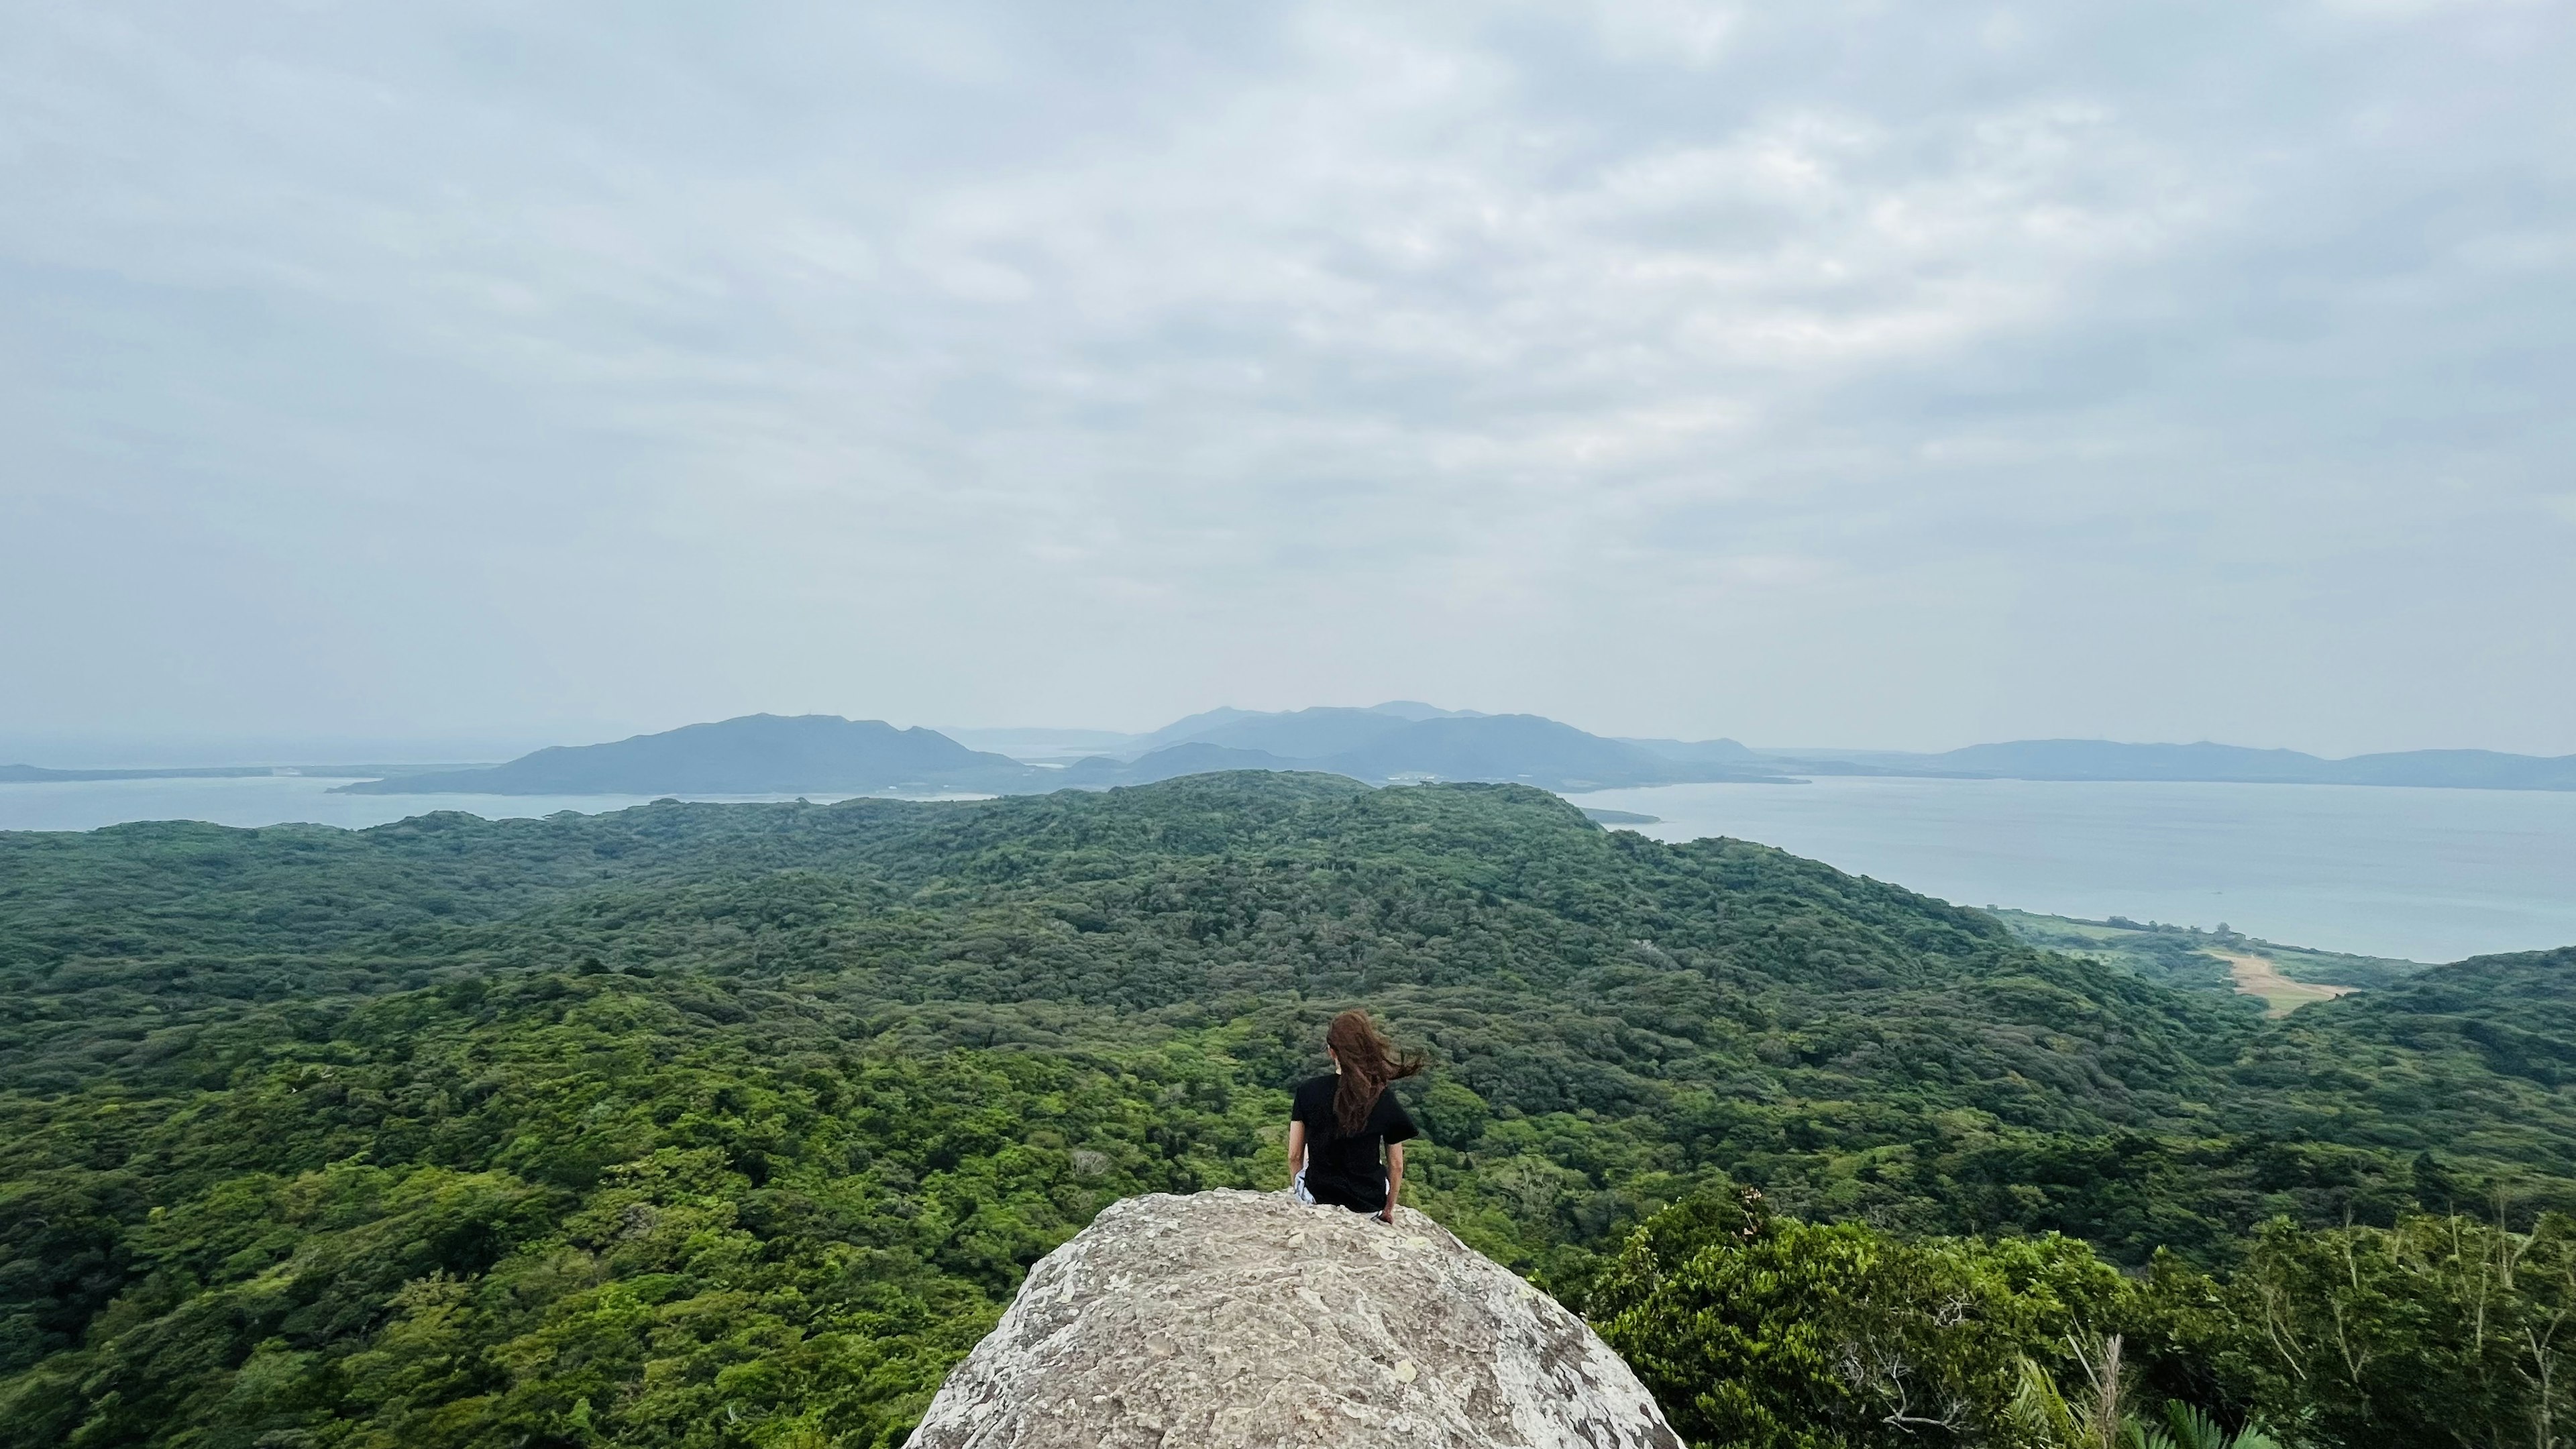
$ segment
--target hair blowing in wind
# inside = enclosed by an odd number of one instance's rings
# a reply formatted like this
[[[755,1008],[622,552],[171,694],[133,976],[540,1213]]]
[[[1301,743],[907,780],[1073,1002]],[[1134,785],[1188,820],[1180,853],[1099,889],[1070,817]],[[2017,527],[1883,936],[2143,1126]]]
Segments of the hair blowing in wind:
[[[1379,1096],[1391,1081],[1421,1073],[1427,1063],[1418,1056],[1400,1056],[1364,1010],[1352,1009],[1335,1016],[1327,1028],[1326,1041],[1341,1069],[1334,1099],[1334,1115],[1343,1133],[1357,1133],[1364,1127]]]

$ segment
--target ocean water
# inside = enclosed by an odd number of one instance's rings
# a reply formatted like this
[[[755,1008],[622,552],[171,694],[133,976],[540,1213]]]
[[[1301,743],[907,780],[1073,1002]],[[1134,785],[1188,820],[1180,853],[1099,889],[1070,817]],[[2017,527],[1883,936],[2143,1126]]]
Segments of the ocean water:
[[[258,776],[220,779],[165,779],[0,784],[0,830],[77,831],[140,820],[197,820],[238,827],[306,822],[360,829],[438,810],[462,811],[487,818],[537,818],[567,810],[596,813],[633,807],[667,796],[627,795],[528,796],[463,794],[342,795],[329,792],[350,780],[308,776]],[[792,794],[682,796],[690,800],[775,802],[800,798]],[[849,796],[810,793],[803,797],[822,804]]]
[[[2524,792],[2336,786],[1826,778],[1799,785],[1704,784],[1584,793],[1575,803],[1660,816],[1663,823],[1630,828],[1667,841],[1722,835],[1758,841],[1946,900],[2098,919],[2109,915],[2237,930],[2275,942],[2431,962],[2576,944],[2576,792]]]

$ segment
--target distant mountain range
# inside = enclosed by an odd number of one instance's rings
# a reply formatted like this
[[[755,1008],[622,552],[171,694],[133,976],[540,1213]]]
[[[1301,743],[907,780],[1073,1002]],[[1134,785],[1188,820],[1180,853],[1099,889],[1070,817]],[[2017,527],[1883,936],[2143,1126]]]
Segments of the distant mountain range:
[[[2333,784],[2576,791],[2576,756],[2545,758],[2472,750],[2411,751],[2332,760],[2288,750],[2073,740],[2035,740],[1973,746],[1941,753],[1751,748],[1731,739],[1607,738],[1531,714],[1488,715],[1399,700],[1368,708],[1323,707],[1279,712],[1213,709],[1140,736],[1077,730],[958,731],[973,742],[1017,744],[1025,756],[974,748],[944,732],[831,716],[748,716],[601,744],[548,748],[497,766],[414,768],[341,788],[368,794],[1025,794],[1064,788],[1108,788],[1226,770],[1308,770],[1382,784],[1418,780],[1482,780],[1525,783],[1563,792],[1694,782],[1792,783],[1818,774],[2043,780]],[[0,765],[0,783],[361,771],[356,767],[215,767],[184,769],[57,770]],[[1069,758],[1062,747],[1078,743],[1091,751]]]
[[[894,791],[974,790],[1001,793],[1035,785],[1051,774],[1003,756],[975,751],[931,730],[817,715],[790,717],[760,714],[595,745],[546,748],[495,767],[399,776],[340,787],[343,792],[375,794],[470,793],[514,795],[575,794],[760,794],[802,792],[863,794]]]
[[[544,749],[500,766],[397,776],[341,787],[351,793],[617,794],[924,793],[951,791],[1013,794],[1137,784],[1221,770],[1314,770],[1379,783],[1421,779],[1513,781],[1567,791],[1710,780],[1788,781],[1788,776],[1759,762],[1678,758],[1531,715],[1484,715],[1398,702],[1370,709],[1321,708],[1290,712],[1211,711],[1133,740],[1145,748],[1131,755],[1094,755],[1055,769],[969,748],[935,731],[827,716],[749,716],[604,744]]]
[[[1267,714],[1214,710],[1141,738],[1151,747],[1131,759],[1102,754],[1077,761],[1059,776],[1065,785],[1134,784],[1224,769],[1306,769],[1375,782],[1418,780],[1484,780],[1525,783],[1566,791],[1674,783],[1721,781],[1789,782],[1788,774],[1751,757],[1680,758],[1627,741],[1603,738],[1539,716],[1446,711],[1411,701],[1366,708],[1320,708]]]
[[[1251,712],[1225,708],[1185,718],[1142,738],[1140,754],[1184,742],[1201,742],[1234,748],[1262,750],[1285,758],[1320,759],[1360,750],[1427,722],[1443,720],[1480,720],[1492,717],[1473,711],[1453,711],[1414,701],[1394,701],[1366,708],[1318,707],[1289,712]]]
[[[1433,719],[1486,717],[1479,712],[1448,710],[1416,701],[1393,701],[1366,708],[1321,707],[1289,712],[1260,712],[1224,707],[1189,716],[1146,734],[1126,734],[1084,729],[950,729],[942,731],[974,748],[998,751],[1022,760],[1068,762],[1098,756],[1130,761],[1187,742],[1270,752],[1284,759],[1309,759],[1331,755],[1363,745],[1412,723]]]

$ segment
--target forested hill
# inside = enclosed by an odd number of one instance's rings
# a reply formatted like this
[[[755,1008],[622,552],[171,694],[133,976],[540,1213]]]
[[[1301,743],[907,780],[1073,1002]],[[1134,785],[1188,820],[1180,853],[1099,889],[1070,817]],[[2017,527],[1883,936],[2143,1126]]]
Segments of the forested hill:
[[[1330,1011],[1366,1002],[1440,1065],[1407,1089],[1427,1130],[1407,1195],[1480,1247],[1579,1302],[1628,1231],[1669,1205],[1759,1183],[1772,1210],[1911,1233],[2068,1231],[2133,1265],[2161,1246],[2222,1266],[2263,1218],[2372,1223],[2518,1181],[2520,1203],[2555,1200],[2571,1167],[2561,1080],[2566,961],[2475,963],[2268,1025],[2231,1003],[2019,945],[1995,920],[1756,845],[1607,833],[1549,794],[1505,785],[1369,789],[1328,775],[1249,774],[961,804],[681,805],[508,822],[441,813],[361,832],[158,824],[0,840],[0,1444],[891,1444],[1036,1258],[1120,1195],[1282,1180],[1280,1118]],[[2510,1032],[2481,1004],[2491,981],[2512,990]],[[2447,1119],[2410,1115],[2433,1091]]]

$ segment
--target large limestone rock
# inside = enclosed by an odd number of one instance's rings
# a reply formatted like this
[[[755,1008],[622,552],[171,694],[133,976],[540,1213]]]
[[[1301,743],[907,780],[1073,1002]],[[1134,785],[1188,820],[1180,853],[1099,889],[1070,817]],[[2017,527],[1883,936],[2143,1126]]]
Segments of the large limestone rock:
[[[1110,1449],[1289,1445],[1405,1448],[1680,1449],[1679,1442],[1629,1368],[1574,1315],[1409,1208],[1391,1225],[1337,1208],[1301,1206],[1282,1194],[1221,1191],[1187,1196],[1155,1195],[1120,1201],[1035,1268],[999,1325],[948,1378],[910,1442],[917,1449]]]

